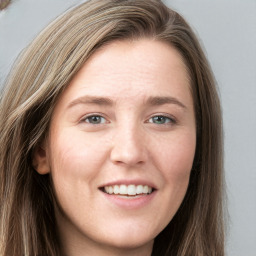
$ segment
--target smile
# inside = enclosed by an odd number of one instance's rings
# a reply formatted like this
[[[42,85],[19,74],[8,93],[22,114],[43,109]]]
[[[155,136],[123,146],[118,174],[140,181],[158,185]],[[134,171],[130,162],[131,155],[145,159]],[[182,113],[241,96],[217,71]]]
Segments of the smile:
[[[106,193],[109,194],[121,195],[128,196],[145,195],[150,194],[152,193],[154,189],[151,187],[147,185],[136,185],[130,184],[132,185],[128,185],[120,184],[122,185],[104,186],[102,190]]]

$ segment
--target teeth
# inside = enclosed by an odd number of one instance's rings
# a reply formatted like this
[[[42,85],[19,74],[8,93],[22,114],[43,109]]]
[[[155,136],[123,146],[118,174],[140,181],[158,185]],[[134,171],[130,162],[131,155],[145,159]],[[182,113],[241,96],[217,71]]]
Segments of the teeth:
[[[143,192],[143,185],[138,185],[136,188],[136,194],[142,194]]]
[[[127,194],[127,186],[125,185],[121,185],[119,191],[120,194]]]
[[[114,194],[119,194],[119,187],[120,186],[116,185],[114,187]]]
[[[109,186],[108,191],[109,194],[113,194],[113,187],[111,186]]]
[[[149,191],[148,186],[144,186],[143,189],[143,193],[148,193],[148,189]]]
[[[127,189],[127,194],[130,195],[136,195],[136,189],[135,185],[129,185]]]
[[[132,184],[127,186],[122,184],[123,185],[106,186],[104,187],[104,191],[109,194],[113,194],[126,195],[133,196],[143,194],[148,194],[152,193],[152,187],[146,186],[148,185],[138,185],[136,186]]]

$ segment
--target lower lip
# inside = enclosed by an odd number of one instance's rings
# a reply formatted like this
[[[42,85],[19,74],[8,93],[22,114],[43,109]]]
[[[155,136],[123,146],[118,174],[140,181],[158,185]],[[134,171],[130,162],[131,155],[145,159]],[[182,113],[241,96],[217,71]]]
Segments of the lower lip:
[[[115,205],[126,209],[135,209],[144,207],[148,205],[152,201],[155,196],[157,191],[156,190],[151,193],[152,194],[138,196],[136,197],[122,197],[118,195],[112,194],[108,194],[101,191],[107,200],[108,200]]]

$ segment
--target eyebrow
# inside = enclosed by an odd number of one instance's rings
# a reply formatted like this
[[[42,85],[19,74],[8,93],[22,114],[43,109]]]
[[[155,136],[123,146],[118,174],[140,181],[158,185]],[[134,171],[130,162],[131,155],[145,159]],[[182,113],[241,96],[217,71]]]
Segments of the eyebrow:
[[[72,108],[74,106],[81,104],[88,104],[97,105],[106,106],[110,106],[114,105],[114,102],[110,99],[105,97],[89,96],[83,96],[81,97],[80,97],[71,102],[68,106],[68,108]]]
[[[175,97],[163,96],[165,97],[158,96],[156,97],[149,97],[148,101],[147,99],[147,103],[148,105],[157,106],[167,104],[173,104],[177,105],[182,108],[187,109],[187,107],[180,101],[176,98]]]
[[[111,99],[106,97],[90,96],[82,96],[69,103],[68,108],[71,108],[77,105],[84,104],[88,104],[104,106],[112,106],[114,105],[114,101]],[[146,101],[146,105],[153,106],[158,106],[166,104],[174,104],[184,109],[187,109],[187,107],[180,101],[176,98],[175,97],[163,96],[150,96]]]

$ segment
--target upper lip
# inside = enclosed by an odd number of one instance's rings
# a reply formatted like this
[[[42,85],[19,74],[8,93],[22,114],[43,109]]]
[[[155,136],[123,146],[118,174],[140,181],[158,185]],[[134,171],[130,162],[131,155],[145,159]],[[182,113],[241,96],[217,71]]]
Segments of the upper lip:
[[[118,180],[117,180],[105,183],[99,186],[99,188],[105,187],[106,186],[123,185],[146,185],[154,189],[157,189],[156,185],[150,181],[141,179],[133,179],[129,180],[125,179],[120,179]]]

